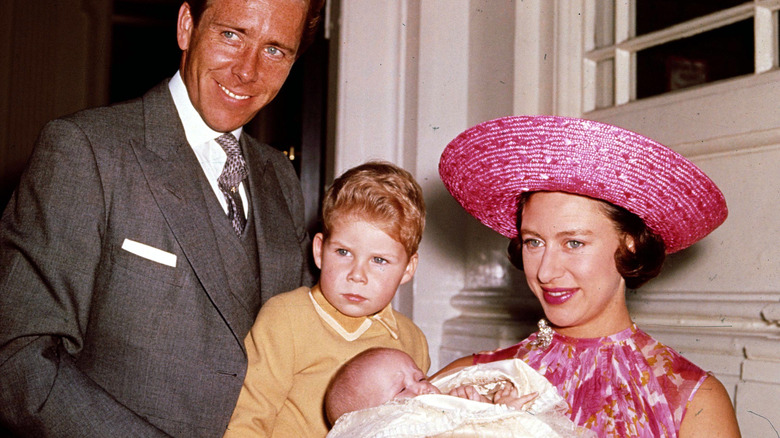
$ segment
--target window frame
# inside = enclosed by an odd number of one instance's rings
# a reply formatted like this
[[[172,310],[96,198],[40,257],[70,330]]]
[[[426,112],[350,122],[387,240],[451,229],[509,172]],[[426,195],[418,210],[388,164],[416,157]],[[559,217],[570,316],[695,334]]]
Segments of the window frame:
[[[582,110],[586,113],[636,102],[636,54],[640,51],[673,41],[694,36],[744,20],[754,18],[754,76],[778,69],[778,22],[777,15],[780,8],[780,0],[755,0],[706,15],[636,37],[634,28],[635,0],[620,1],[606,0],[584,0],[583,21],[583,45],[582,68],[583,79]],[[615,35],[599,35],[612,43],[599,47],[597,30],[606,26]],[[599,67],[599,63],[609,62],[613,63],[612,74]],[[614,14],[614,19],[610,26],[608,14]],[[714,83],[707,83],[700,87],[708,87]],[[611,105],[603,103],[611,100]]]

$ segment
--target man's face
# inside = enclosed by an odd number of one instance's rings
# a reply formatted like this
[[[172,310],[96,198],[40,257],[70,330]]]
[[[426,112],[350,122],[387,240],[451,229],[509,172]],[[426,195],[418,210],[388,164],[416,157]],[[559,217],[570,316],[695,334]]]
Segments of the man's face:
[[[218,132],[228,132],[242,126],[252,119],[258,111],[274,98],[283,84],[295,60],[303,29],[308,5],[305,0],[214,0],[209,2],[196,28],[187,3],[182,4],[179,12],[177,35],[179,46],[183,51],[180,68],[191,102],[209,127]]]

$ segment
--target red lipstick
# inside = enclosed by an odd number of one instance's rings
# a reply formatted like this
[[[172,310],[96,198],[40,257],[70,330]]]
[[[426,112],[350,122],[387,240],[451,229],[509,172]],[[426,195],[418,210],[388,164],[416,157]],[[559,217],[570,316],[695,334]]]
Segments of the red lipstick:
[[[553,305],[557,305],[562,304],[566,302],[572,298],[577,291],[577,289],[567,288],[542,288],[543,292],[543,297],[546,303]]]

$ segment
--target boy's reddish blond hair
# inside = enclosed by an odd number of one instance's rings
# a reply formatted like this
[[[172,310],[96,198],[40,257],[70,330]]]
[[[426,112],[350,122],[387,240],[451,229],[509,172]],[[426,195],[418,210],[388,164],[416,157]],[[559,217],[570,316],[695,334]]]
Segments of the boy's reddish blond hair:
[[[328,238],[333,225],[337,219],[347,217],[357,218],[372,223],[403,245],[409,258],[417,252],[425,225],[425,207],[422,190],[412,175],[405,170],[391,163],[383,161],[370,161],[347,171],[337,178],[326,192],[322,205],[322,232],[324,239]]]

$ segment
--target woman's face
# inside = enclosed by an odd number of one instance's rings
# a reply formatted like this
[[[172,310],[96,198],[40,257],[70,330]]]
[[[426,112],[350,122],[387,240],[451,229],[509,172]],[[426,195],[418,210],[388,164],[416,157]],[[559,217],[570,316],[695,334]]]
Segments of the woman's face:
[[[603,213],[600,202],[587,197],[560,192],[539,192],[530,196],[523,209],[520,236],[523,242],[522,253],[525,275],[530,288],[539,300],[549,321],[564,335],[583,338],[611,335],[630,326],[631,322],[625,302],[625,282],[617,270],[614,256],[621,238],[611,220]]]

